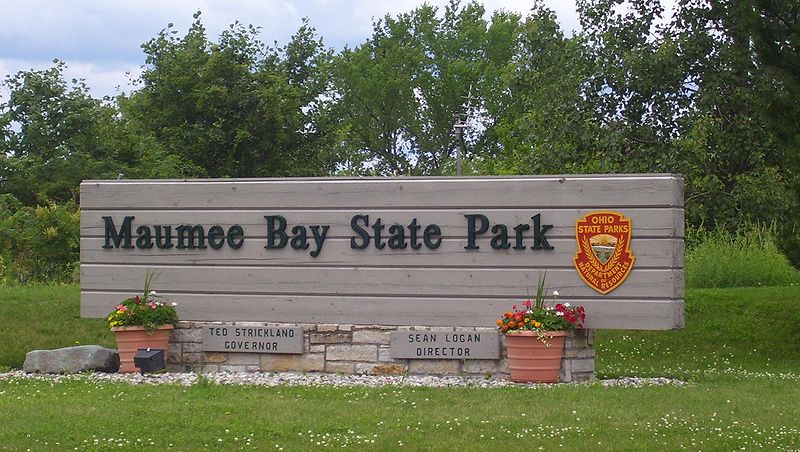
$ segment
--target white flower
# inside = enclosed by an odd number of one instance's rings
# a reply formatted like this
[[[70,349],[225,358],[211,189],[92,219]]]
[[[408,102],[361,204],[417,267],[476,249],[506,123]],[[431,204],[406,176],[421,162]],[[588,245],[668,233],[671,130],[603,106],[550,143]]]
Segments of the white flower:
[[[176,307],[178,304],[176,302],[172,302],[171,305],[171,306]]]
[[[559,295],[559,292],[556,290],[553,291],[553,296],[556,297],[560,296]]]
[[[563,306],[567,307],[568,309],[571,305],[567,302],[566,302],[562,304],[564,305]]]
[[[564,316],[564,312],[560,311],[557,311],[556,314],[558,316]]]
[[[151,296],[158,296],[157,292],[153,290],[151,291],[150,291],[148,295]]]

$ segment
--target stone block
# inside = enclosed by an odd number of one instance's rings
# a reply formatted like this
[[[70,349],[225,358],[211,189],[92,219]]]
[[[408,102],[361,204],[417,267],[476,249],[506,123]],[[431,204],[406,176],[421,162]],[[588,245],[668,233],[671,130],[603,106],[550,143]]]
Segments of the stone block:
[[[408,370],[410,374],[425,374],[448,375],[454,375],[459,373],[459,366],[460,362],[457,360],[423,360],[411,359],[409,361]]]
[[[183,342],[181,343],[191,342],[202,343],[202,329],[174,329],[171,333],[170,338],[170,342]]]
[[[462,362],[461,369],[462,373],[479,374],[487,374],[496,372],[497,366],[497,360],[466,360]]]
[[[96,345],[82,345],[84,346],[69,347],[51,350],[34,350],[27,353],[23,366],[24,371],[30,373],[76,373],[88,370],[113,373],[118,371],[120,366],[120,359],[117,350],[109,349]]]
[[[264,323],[263,322],[243,321],[237,321],[233,323],[235,326],[248,327],[252,327],[254,328],[259,327],[263,327]]]
[[[310,344],[327,344],[346,343],[350,343],[350,337],[348,333],[315,333],[310,335]]]
[[[192,322],[184,321],[179,321],[177,326],[174,327],[177,329],[189,329],[193,328],[193,324]]]
[[[595,359],[575,359],[567,360],[571,362],[571,370],[573,373],[578,372],[594,372],[595,368]]]
[[[171,343],[168,345],[167,362],[173,363],[177,363],[181,362],[181,353],[182,345],[179,343]]]
[[[367,361],[374,362],[377,358],[377,345],[360,345],[340,344],[338,345],[329,345],[326,352],[328,361]]]
[[[339,362],[331,362],[329,361],[325,363],[325,372],[333,373],[350,374],[355,373],[355,363]]]
[[[352,342],[355,343],[390,344],[390,331],[380,331],[360,330],[352,332]]]
[[[191,370],[191,366],[179,363],[166,363],[165,367],[168,372],[179,373],[186,372],[190,372]]]
[[[561,382],[568,383],[573,381],[572,364],[572,359],[563,359],[562,361],[561,368],[559,372],[559,381]]]
[[[406,372],[406,366],[402,364],[386,364],[364,363],[357,363],[355,366],[355,373],[358,374],[381,375],[404,375]]]
[[[474,331],[480,333],[495,333],[497,332],[496,328],[492,327],[476,327],[475,326]]]
[[[378,361],[381,362],[392,362],[396,361],[391,357],[391,348],[387,346],[381,346],[378,350]]]
[[[190,364],[201,363],[202,361],[202,353],[183,353],[181,362],[184,363]]]
[[[566,338],[565,343],[565,348],[585,348],[588,346],[586,337],[582,335],[579,336]]]
[[[226,361],[228,357],[228,353],[216,352],[207,352],[203,354],[203,363],[222,363]]]
[[[224,364],[228,365],[260,365],[260,354],[250,353],[228,353],[228,357]]]
[[[242,365],[234,365],[220,364],[219,367],[219,372],[235,373],[239,373],[246,372],[247,370],[246,366]]]
[[[354,330],[396,330],[396,326],[386,325],[354,325]]]
[[[370,374],[373,375],[403,375],[407,373],[407,366],[404,364],[377,364],[371,369]]]
[[[309,354],[292,355],[284,354],[266,354],[260,355],[260,370],[263,371],[323,371],[325,368],[325,360],[323,354]]]
[[[504,374],[509,374],[510,372],[507,358],[502,358],[504,359],[499,360],[497,364],[497,372]]]
[[[325,345],[312,345],[309,347],[309,351],[312,353],[321,353],[325,351]]]
[[[320,324],[316,326],[316,330],[319,332],[334,332],[338,329],[336,324]]]
[[[595,373],[593,372],[573,372],[572,377],[573,381],[576,382],[582,382],[595,381]]]
[[[187,342],[182,344],[182,351],[185,352],[202,352],[203,350],[202,343],[192,342]]]
[[[204,364],[202,367],[202,372],[205,373],[214,373],[219,372],[219,365],[215,364]]]
[[[338,330],[341,331],[352,331],[353,329],[353,325],[347,324],[343,324],[338,326]]]

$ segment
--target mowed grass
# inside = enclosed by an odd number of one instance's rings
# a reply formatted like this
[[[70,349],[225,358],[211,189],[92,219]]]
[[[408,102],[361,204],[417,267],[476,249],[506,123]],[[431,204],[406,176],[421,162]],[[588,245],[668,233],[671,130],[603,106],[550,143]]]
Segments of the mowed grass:
[[[497,388],[428,388],[240,387],[215,385],[203,380],[192,386],[137,386],[73,379],[57,382],[16,379],[0,381],[0,450],[98,450],[143,448],[185,450],[311,450],[343,447],[359,450],[723,450],[742,449],[795,450],[800,448],[800,335],[800,288],[796,287],[687,290],[686,330],[661,332],[605,331],[597,332],[598,376],[605,378],[624,376],[674,376],[690,382],[688,386],[604,387],[600,384]],[[102,322],[74,319],[78,328],[104,330]],[[77,316],[77,290],[60,288],[55,291],[72,290],[72,313]],[[0,298],[0,318],[5,328],[6,303]],[[17,328],[36,328],[16,322]],[[77,340],[67,334],[62,340]]]
[[[0,286],[0,369],[21,367],[27,352],[34,349],[52,349],[77,345],[97,344],[116,349],[113,335],[108,329],[103,319],[85,319],[80,317],[79,302],[79,287],[75,285],[56,285],[34,284],[35,285]]]
[[[742,448],[793,449],[800,445],[800,391],[798,381],[727,379],[688,387],[613,388],[568,385],[540,388],[479,389],[475,388],[360,388],[236,387],[208,385],[150,387],[83,382],[51,383],[20,380],[0,383],[0,449],[65,450],[155,449],[194,450],[313,450],[345,447],[357,450],[645,450],[730,450]]]

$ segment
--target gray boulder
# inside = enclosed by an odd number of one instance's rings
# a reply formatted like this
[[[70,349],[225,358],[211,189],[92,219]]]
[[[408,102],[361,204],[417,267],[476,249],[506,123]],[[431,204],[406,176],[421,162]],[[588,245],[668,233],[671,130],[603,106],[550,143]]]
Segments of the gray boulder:
[[[117,372],[120,365],[120,359],[117,350],[109,349],[96,345],[79,346],[62,348],[53,350],[35,350],[27,353],[23,368],[26,373],[47,373],[51,374],[70,373],[76,373],[84,371]]]

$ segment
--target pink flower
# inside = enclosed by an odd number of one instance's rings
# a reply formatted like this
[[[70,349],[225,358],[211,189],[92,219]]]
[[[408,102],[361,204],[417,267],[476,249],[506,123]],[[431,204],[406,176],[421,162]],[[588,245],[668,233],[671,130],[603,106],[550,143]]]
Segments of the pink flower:
[[[148,303],[147,303],[150,308],[150,309],[154,310],[158,307],[157,306],[153,301],[148,301]]]
[[[526,308],[530,309],[532,306],[532,302],[529,300],[527,300],[523,303]]]
[[[126,312],[127,311],[127,307],[121,304],[117,304],[115,308],[120,311]]]

